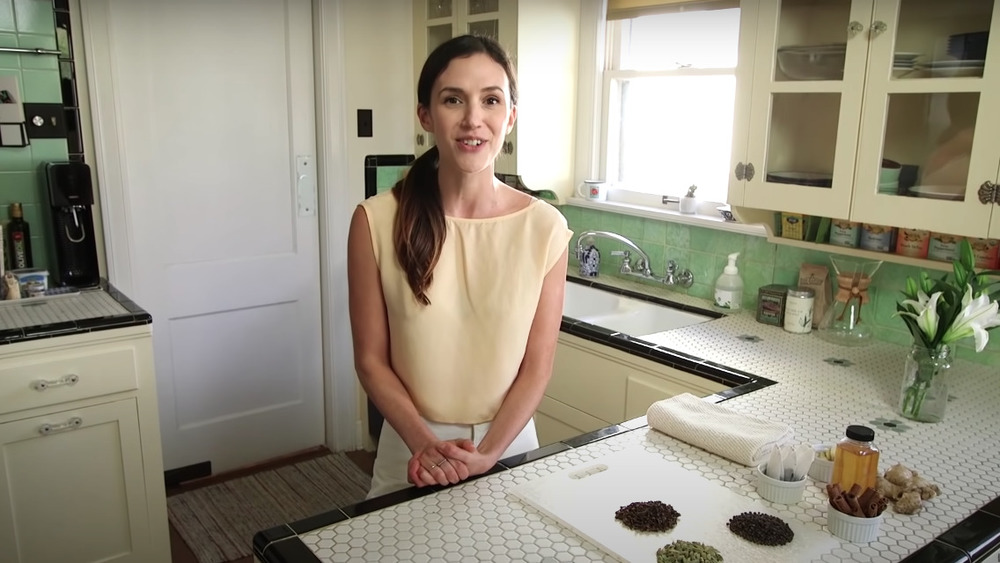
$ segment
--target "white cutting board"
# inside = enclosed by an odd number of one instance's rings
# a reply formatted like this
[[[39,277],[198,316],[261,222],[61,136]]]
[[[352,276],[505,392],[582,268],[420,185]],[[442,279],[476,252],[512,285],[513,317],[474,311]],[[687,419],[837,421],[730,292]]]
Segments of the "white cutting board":
[[[676,540],[697,541],[713,546],[720,551],[727,562],[744,562],[759,561],[800,563],[811,561],[839,546],[841,542],[826,531],[808,529],[796,520],[782,517],[794,532],[794,540],[784,546],[760,546],[739,538],[728,529],[726,522],[733,516],[748,511],[776,514],[773,510],[754,500],[729,490],[677,464],[650,453],[621,452],[513,487],[511,493],[529,505],[551,517],[612,555],[628,562],[655,562],[657,549]],[[614,519],[615,511],[629,503],[657,500],[673,506],[680,515],[677,526],[672,531],[661,533],[643,533],[630,530]]]

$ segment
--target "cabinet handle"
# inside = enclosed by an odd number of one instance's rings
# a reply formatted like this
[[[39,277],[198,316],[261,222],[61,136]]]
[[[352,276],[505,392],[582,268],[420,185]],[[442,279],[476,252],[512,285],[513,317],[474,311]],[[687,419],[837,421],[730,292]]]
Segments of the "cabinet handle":
[[[991,203],[1000,205],[1000,186],[989,181],[985,181],[980,187],[978,191],[978,197],[981,203],[988,206]]]
[[[857,21],[851,21],[848,26],[849,37],[853,37],[860,33],[864,31],[864,25]]]
[[[416,142],[417,146],[424,146],[425,141],[424,136],[423,134],[417,134],[416,137]]]
[[[745,172],[745,166],[742,162],[738,162],[734,171],[736,179],[741,181],[744,180]]]
[[[750,163],[747,163],[745,167],[745,180],[750,181],[753,179],[755,172],[754,166]]]
[[[503,146],[502,150],[503,154],[512,154],[513,150],[513,143],[509,141],[506,141]]]
[[[66,385],[75,385],[79,380],[79,376],[75,374],[70,374],[53,381],[41,380],[33,381],[30,385],[31,388],[37,391],[43,391],[51,387],[56,387]]]
[[[41,435],[49,435],[53,433],[75,429],[80,427],[83,423],[82,418],[78,417],[73,417],[63,423],[59,424],[44,424],[40,426],[38,430]]]
[[[871,37],[873,38],[879,35],[887,30],[887,25],[884,21],[877,20],[872,24],[871,33]]]

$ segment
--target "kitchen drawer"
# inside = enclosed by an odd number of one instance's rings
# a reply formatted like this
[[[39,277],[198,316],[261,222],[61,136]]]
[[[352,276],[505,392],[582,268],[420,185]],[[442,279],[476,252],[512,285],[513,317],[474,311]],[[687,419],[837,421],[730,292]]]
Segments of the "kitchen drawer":
[[[596,418],[547,396],[543,396],[534,417],[540,447],[546,445],[609,426],[609,423]]]
[[[135,347],[127,343],[116,343],[103,346],[64,349],[14,357],[0,360],[0,414],[46,406],[137,389],[137,355]]]

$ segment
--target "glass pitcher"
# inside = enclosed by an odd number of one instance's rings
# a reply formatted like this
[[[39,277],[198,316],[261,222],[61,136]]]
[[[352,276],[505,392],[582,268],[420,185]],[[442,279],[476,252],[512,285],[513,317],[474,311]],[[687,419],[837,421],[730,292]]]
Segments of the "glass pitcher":
[[[872,314],[867,306],[869,301],[868,290],[874,275],[881,265],[883,261],[872,261],[831,256],[830,260],[834,269],[836,280],[833,303],[826,311],[818,326],[817,334],[821,339],[837,344],[849,346],[864,346],[872,340],[872,326],[864,320]]]

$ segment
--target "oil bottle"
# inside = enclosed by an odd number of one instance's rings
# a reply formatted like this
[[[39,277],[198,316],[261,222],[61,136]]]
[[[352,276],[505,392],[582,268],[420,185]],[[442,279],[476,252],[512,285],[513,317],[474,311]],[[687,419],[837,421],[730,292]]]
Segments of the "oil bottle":
[[[831,484],[839,484],[842,490],[847,491],[856,483],[864,490],[869,487],[875,488],[878,471],[879,451],[873,443],[874,437],[874,430],[868,427],[859,425],[849,425],[846,430],[845,437],[837,443]]]
[[[10,254],[9,261],[11,269],[21,269],[33,267],[29,225],[23,218],[23,211],[20,203],[11,203],[10,208],[10,220],[7,226],[7,235],[10,247]]]

